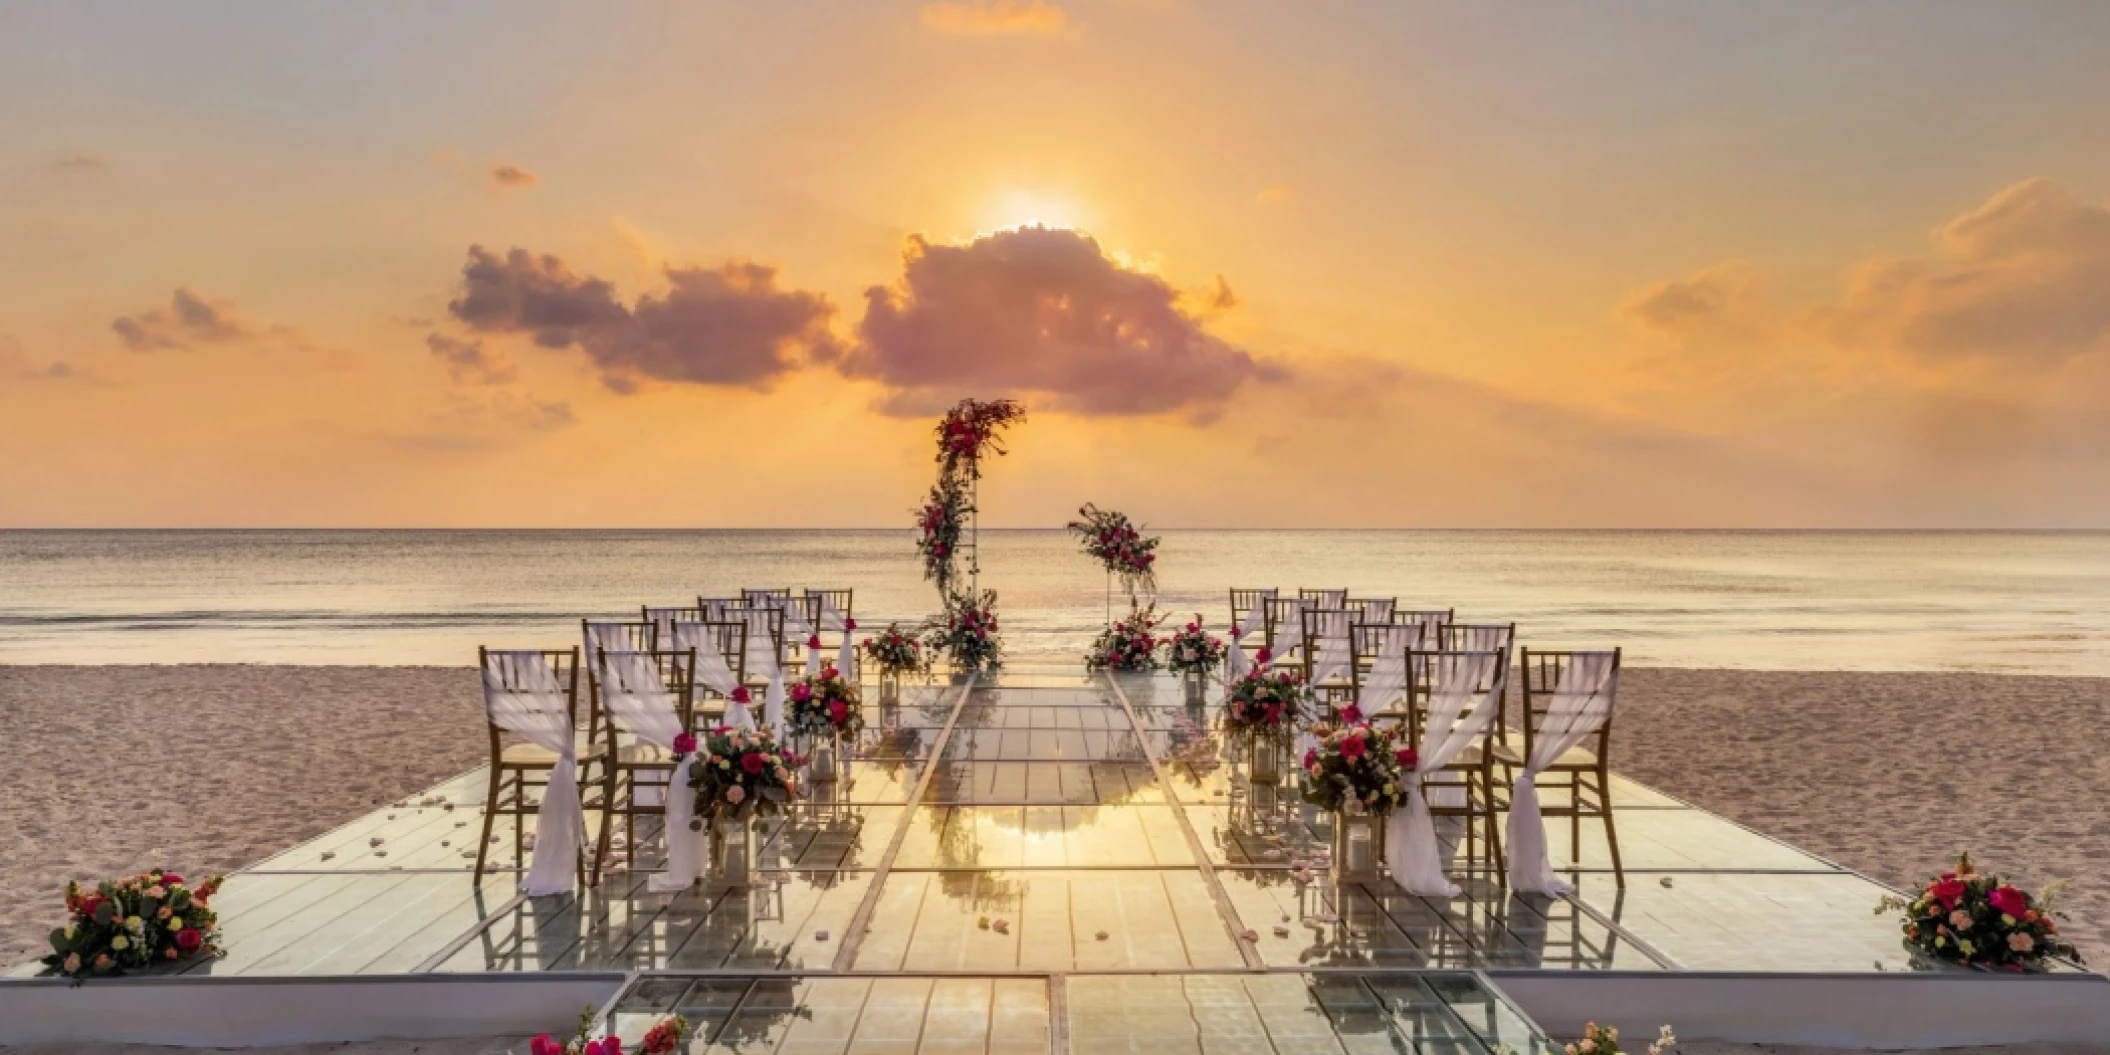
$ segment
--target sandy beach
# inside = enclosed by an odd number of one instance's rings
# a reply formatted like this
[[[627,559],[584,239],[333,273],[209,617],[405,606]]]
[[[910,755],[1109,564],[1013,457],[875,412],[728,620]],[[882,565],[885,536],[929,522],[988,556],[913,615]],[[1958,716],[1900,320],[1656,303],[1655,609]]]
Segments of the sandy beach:
[[[0,667],[0,736],[18,762],[0,818],[0,957],[15,963],[41,954],[64,883],[158,863],[196,873],[245,865],[478,763],[482,747],[475,676],[468,668],[217,666]],[[1615,768],[1670,793],[1892,883],[1907,883],[1968,847],[1983,864],[2034,886],[2062,878],[2073,883],[2064,903],[2083,951],[2110,960],[2110,887],[2097,858],[2110,833],[2110,734],[2096,720],[2110,693],[2103,679],[1995,675],[1803,673],[1636,669],[1626,672],[1615,729]]]

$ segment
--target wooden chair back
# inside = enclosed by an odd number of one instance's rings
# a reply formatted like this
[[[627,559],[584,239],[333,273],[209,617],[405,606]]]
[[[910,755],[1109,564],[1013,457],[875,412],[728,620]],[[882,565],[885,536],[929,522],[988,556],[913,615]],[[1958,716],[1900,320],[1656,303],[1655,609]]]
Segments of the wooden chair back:
[[[547,649],[533,650],[542,656],[556,682],[564,691],[567,716],[572,728],[576,728],[578,719],[578,679],[580,664],[580,648],[574,647],[569,649]],[[527,691],[527,684],[509,684],[508,672],[502,667],[495,670],[489,662],[491,650],[483,645],[478,647],[478,667],[481,677],[498,675],[501,681],[500,688],[509,691]],[[503,748],[501,735],[506,731],[490,719],[487,703],[486,715],[490,738],[492,765],[497,766]]]
[[[1536,739],[1540,737],[1548,713],[1571,663],[1576,656],[1594,654],[1575,650],[1537,650],[1521,648],[1517,664],[1521,672],[1523,715],[1523,753],[1527,764],[1531,757]],[[1607,700],[1604,720],[1582,743],[1594,754],[1599,770],[1608,769],[1608,752],[1616,706],[1616,691],[1622,651],[1616,648],[1611,651],[1611,670],[1604,690],[1611,698]]]
[[[1264,588],[1230,588],[1230,625],[1241,626],[1249,632],[1256,629],[1250,622],[1257,614],[1262,620],[1266,619],[1265,603],[1272,593]]]

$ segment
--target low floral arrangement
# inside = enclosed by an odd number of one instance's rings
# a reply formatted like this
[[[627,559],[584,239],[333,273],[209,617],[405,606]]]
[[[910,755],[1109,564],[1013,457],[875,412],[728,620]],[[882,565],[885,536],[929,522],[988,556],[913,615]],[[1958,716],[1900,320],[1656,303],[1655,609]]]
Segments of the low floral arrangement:
[[[1133,597],[1141,590],[1152,590],[1155,586],[1154,572],[1155,550],[1161,540],[1157,536],[1143,536],[1125,514],[1100,508],[1088,503],[1079,509],[1079,519],[1068,524],[1067,529],[1077,536],[1084,552],[1099,562],[1105,570],[1121,579],[1125,590]]]
[[[193,889],[180,874],[158,869],[100,883],[92,892],[75,882],[68,883],[65,897],[69,923],[51,932],[52,953],[42,962],[64,976],[112,976],[174,962],[217,955],[217,916],[209,903],[225,878],[216,874]]]
[[[1619,1046],[1618,1029],[1611,1027],[1602,1027],[1593,1022],[1586,1023],[1584,1035],[1580,1040],[1564,1045],[1565,1055],[1626,1055]],[[1646,1055],[1664,1055],[1676,1046],[1677,1040],[1670,1025],[1662,1025],[1656,1038],[1646,1047]]]
[[[705,820],[723,817],[738,820],[776,815],[800,794],[794,770],[806,759],[783,749],[768,730],[721,726],[700,737],[685,732],[676,736],[672,746],[678,755],[699,754],[702,764],[691,767],[690,785],[695,795],[695,820],[691,822],[694,829],[701,830]]]
[[[1088,668],[1124,671],[1144,671],[1154,669],[1159,641],[1153,631],[1161,620],[1151,608],[1133,611],[1104,630],[1095,638],[1085,657]]]
[[[921,672],[929,666],[921,643],[912,635],[901,630],[897,624],[889,624],[886,630],[875,636],[864,638],[860,647],[865,656],[872,661],[882,675],[896,675]]]
[[[1314,696],[1298,672],[1287,670],[1269,671],[1264,668],[1257,668],[1231,684],[1226,696],[1223,722],[1226,735],[1240,739],[1257,736],[1281,739],[1288,737],[1314,706]]]
[[[1387,813],[1405,801],[1407,782],[1417,762],[1415,750],[1397,746],[1397,734],[1390,728],[1380,729],[1350,721],[1337,726],[1323,725],[1313,728],[1319,743],[1307,751],[1302,761],[1307,778],[1303,798],[1308,802],[1334,812],[1354,815]]]
[[[1911,898],[1885,896],[1876,907],[1877,914],[1903,910],[1901,927],[1906,943],[1934,959],[1971,967],[2015,972],[2042,969],[2045,960],[2056,955],[2080,960],[2073,946],[2061,938],[2051,905],[2059,889],[2056,885],[2038,899],[1995,876],[1979,874],[1967,853],[1960,857],[1955,868],[1927,881],[1919,895]]]
[[[1164,641],[1167,663],[1172,670],[1183,673],[1208,674],[1223,664],[1228,654],[1228,648],[1223,640],[1207,633],[1203,628],[1201,615],[1197,612],[1196,617]]]
[[[965,591],[949,595],[946,613],[927,633],[926,643],[932,652],[947,654],[958,670],[975,670],[1001,665],[1002,644],[995,607],[997,598],[994,591],[983,591],[979,597]]]
[[[620,1039],[614,1036],[594,1038],[592,1033],[596,1018],[595,1010],[589,1008],[582,1014],[578,1029],[574,1036],[560,1043],[547,1034],[538,1035],[530,1040],[530,1055],[624,1055]],[[654,1024],[640,1040],[636,1051],[645,1055],[671,1055],[680,1050],[682,1038],[690,1032],[690,1024],[681,1015],[670,1015]]]
[[[839,734],[847,738],[855,736],[864,729],[859,690],[844,679],[833,664],[825,664],[814,674],[801,677],[790,684],[785,715],[787,723],[793,731],[813,735]]]

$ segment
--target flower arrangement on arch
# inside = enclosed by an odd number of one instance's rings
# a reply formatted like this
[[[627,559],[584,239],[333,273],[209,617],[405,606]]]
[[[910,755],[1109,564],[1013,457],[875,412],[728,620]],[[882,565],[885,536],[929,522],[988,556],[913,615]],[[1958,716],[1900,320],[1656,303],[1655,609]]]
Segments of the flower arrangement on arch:
[[[1564,1046],[1564,1055],[1626,1055],[1619,1046],[1618,1030],[1613,1027],[1602,1027],[1590,1021],[1586,1024],[1583,1037]],[[1665,1055],[1676,1046],[1677,1040],[1670,1025],[1660,1026],[1659,1034],[1646,1048],[1646,1055]]]
[[[1197,612],[1194,619],[1164,640],[1167,666],[1176,672],[1206,675],[1224,664],[1228,654],[1228,647],[1222,639],[1209,634],[1204,629],[1201,615]]]
[[[690,767],[690,784],[695,796],[695,817],[690,826],[700,831],[705,820],[723,817],[737,820],[773,816],[798,797],[799,789],[795,771],[806,759],[783,748],[768,730],[721,726],[699,737],[688,733],[678,734],[673,745],[676,755],[699,754],[701,764]]]
[[[1145,671],[1155,669],[1159,640],[1153,631],[1163,619],[1155,614],[1154,607],[1145,607],[1117,620],[1094,639],[1085,656],[1087,668],[1121,671]]]
[[[877,635],[865,638],[859,646],[864,655],[871,661],[882,675],[899,675],[907,673],[919,673],[927,669],[928,663],[922,644],[916,637],[900,629],[898,623],[890,623],[886,629]]]
[[[1954,869],[1928,880],[1916,897],[1885,896],[1876,907],[1877,914],[1902,910],[1901,929],[1907,944],[1937,960],[1977,968],[2015,972],[2042,969],[2045,960],[2056,955],[2081,960],[2075,948],[2061,937],[2051,906],[2060,888],[2055,886],[2037,898],[1995,877],[1978,873],[1968,854],[1963,854]]]
[[[582,1013],[577,1031],[570,1039],[560,1043],[546,1033],[533,1037],[530,1042],[530,1055],[623,1055],[621,1040],[613,1035],[597,1038],[592,1036],[596,1018],[595,1010],[589,1007]],[[660,1019],[644,1034],[635,1050],[643,1055],[672,1055],[681,1049],[681,1039],[689,1033],[691,1027],[685,1018],[677,1014]]]
[[[918,528],[917,551],[924,564],[925,578],[936,583],[941,593],[949,593],[957,574],[957,561],[969,503],[964,481],[947,475],[934,484],[924,505],[916,514]]]
[[[932,652],[947,654],[959,670],[976,670],[1001,665],[1002,644],[996,611],[996,592],[984,590],[979,596],[962,591],[949,595],[944,615],[932,625],[926,636],[926,643]]]
[[[99,883],[92,891],[70,881],[65,896],[69,922],[49,934],[53,952],[41,962],[68,977],[111,976],[219,953],[216,912],[208,904],[225,879],[216,874],[194,888],[175,872],[157,869]]]
[[[1231,684],[1226,694],[1223,723],[1226,734],[1237,739],[1260,737],[1285,740],[1314,708],[1315,697],[1298,672],[1287,670],[1270,671],[1264,668],[1257,668]]]
[[[1099,561],[1108,572],[1120,578],[1124,589],[1132,598],[1140,591],[1149,591],[1155,588],[1154,565],[1159,538],[1142,534],[1124,513],[1101,509],[1088,503],[1079,509],[1079,519],[1068,524],[1067,529],[1077,536],[1085,553]]]
[[[822,737],[833,732],[847,738],[854,737],[864,729],[859,688],[847,682],[833,664],[825,664],[814,674],[800,677],[788,685],[785,720],[793,731]]]
[[[1319,743],[1307,751],[1301,763],[1307,777],[1303,800],[1328,810],[1349,815],[1385,814],[1405,802],[1407,783],[1418,761],[1414,749],[1399,747],[1394,729],[1379,729],[1368,724],[1345,722],[1339,725],[1319,725],[1312,730]]]
[[[1002,444],[1002,430],[1025,419],[1026,413],[1023,405],[1011,399],[984,401],[967,398],[954,405],[936,427],[938,446],[937,460],[943,477],[950,478],[963,474],[971,477],[979,475],[979,462],[986,452],[999,456],[1007,453]]]

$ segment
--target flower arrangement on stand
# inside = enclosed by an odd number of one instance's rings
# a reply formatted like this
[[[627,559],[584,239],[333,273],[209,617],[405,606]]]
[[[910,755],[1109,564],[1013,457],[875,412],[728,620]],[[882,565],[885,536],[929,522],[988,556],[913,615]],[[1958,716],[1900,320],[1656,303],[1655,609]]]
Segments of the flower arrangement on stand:
[[[1165,640],[1164,644],[1167,666],[1181,675],[1185,695],[1189,704],[1199,704],[1203,700],[1209,675],[1226,662],[1228,647],[1223,640],[1207,633],[1203,627],[1202,616],[1197,612],[1195,618]]]
[[[1613,1027],[1602,1027],[1594,1022],[1588,1022],[1585,1027],[1584,1034],[1579,1040],[1566,1044],[1563,1050],[1566,1055],[1626,1055],[1619,1046],[1618,1030]],[[1663,1024],[1656,1039],[1651,1042],[1646,1049],[1646,1055],[1665,1055],[1676,1047],[1677,1041],[1671,1026]]]
[[[579,1026],[574,1036],[560,1043],[546,1033],[533,1037],[530,1042],[530,1055],[624,1055],[620,1039],[612,1035],[597,1038],[593,1036],[597,1013],[590,1006],[582,1013]],[[655,1023],[643,1036],[635,1050],[643,1055],[672,1055],[681,1049],[681,1041],[690,1031],[690,1024],[681,1015],[669,1015]]]
[[[1877,903],[1876,913],[1903,911],[1901,928],[1906,944],[1933,960],[1981,969],[2020,972],[2043,969],[2046,959],[2060,955],[2079,961],[2078,951],[2060,936],[2051,906],[2059,889],[2056,885],[2037,898],[1993,876],[1980,874],[1968,855],[1961,855],[1955,868],[1927,881],[1916,897],[1887,896]]]
[[[858,647],[878,671],[880,680],[880,701],[883,705],[899,701],[900,681],[905,674],[926,672],[929,665],[921,642],[913,635],[900,629],[898,623],[891,623],[880,634],[865,638]]]
[[[1407,784],[1417,763],[1415,750],[1398,746],[1395,730],[1346,721],[1339,725],[1319,725],[1312,730],[1318,741],[1301,760],[1305,775],[1304,800],[1334,814],[1333,870],[1336,881],[1374,881],[1383,855],[1383,818],[1406,800]]]
[[[813,780],[832,780],[838,768],[844,740],[854,741],[864,727],[859,689],[848,683],[831,663],[812,675],[801,677],[789,685],[785,716],[788,727],[806,742]]]
[[[1131,610],[1137,606],[1139,594],[1155,592],[1154,564],[1159,537],[1142,535],[1125,514],[1100,508],[1088,503],[1079,509],[1079,519],[1068,524],[1067,529],[1077,536],[1084,552],[1099,562],[1109,575],[1109,586],[1114,578],[1119,579],[1129,599]],[[1111,620],[1111,591],[1109,587],[1108,614]]]
[[[952,595],[941,620],[934,622],[926,636],[926,643],[931,652],[948,655],[957,673],[992,668],[1001,665],[1002,642],[995,608],[996,596],[995,591],[984,591],[978,596],[966,593]]]
[[[1233,683],[1227,691],[1222,725],[1228,738],[1244,747],[1249,760],[1249,779],[1254,783],[1271,785],[1280,781],[1282,761],[1300,723],[1305,720],[1314,707],[1314,695],[1296,671],[1256,669]]]
[[[701,830],[707,821],[715,827],[716,837],[712,840],[713,872],[732,883],[745,884],[755,852],[749,835],[752,820],[780,815],[801,793],[795,770],[807,760],[781,747],[769,730],[721,726],[700,737],[685,733],[676,736],[673,746],[677,755],[696,753],[701,764],[690,766],[690,786],[695,797],[695,820],[691,821],[692,829]]]
[[[1155,668],[1159,640],[1153,632],[1162,620],[1151,607],[1134,611],[1109,626],[1095,638],[1085,657],[1088,668],[1128,672],[1147,671]]]
[[[942,595],[951,593],[958,571],[958,564],[965,519],[970,509],[965,480],[948,476],[934,484],[924,505],[917,513],[918,534],[917,551],[924,564],[925,577],[935,583]]]
[[[218,954],[217,916],[209,902],[225,879],[215,874],[193,889],[178,873],[157,869],[99,883],[92,891],[70,881],[65,896],[69,922],[49,934],[53,951],[42,963],[67,977],[110,976]]]

